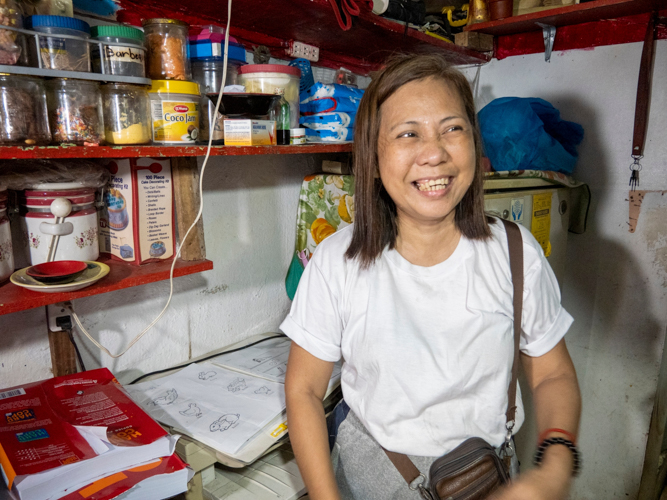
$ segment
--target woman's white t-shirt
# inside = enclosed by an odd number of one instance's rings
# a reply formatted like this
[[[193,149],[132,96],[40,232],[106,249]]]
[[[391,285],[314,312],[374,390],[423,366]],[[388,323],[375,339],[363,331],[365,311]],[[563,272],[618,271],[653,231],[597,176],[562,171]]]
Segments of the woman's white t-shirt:
[[[504,441],[508,390],[513,353],[513,324],[512,287],[505,227],[499,221],[491,225],[492,238],[482,242],[462,237],[455,251],[446,261],[431,267],[412,265],[395,250],[385,250],[370,269],[361,270],[356,260],[347,260],[344,256],[352,237],[352,226],[343,229],[321,242],[304,272],[289,314],[280,327],[293,341],[319,359],[332,362],[344,359],[341,383],[345,400],[375,439],[385,448],[400,453],[421,456],[440,456],[470,437],[481,437],[497,447]],[[521,351],[530,356],[540,356],[550,351],[566,333],[573,319],[561,306],[558,283],[539,245],[529,231],[521,227],[524,244],[524,297]],[[515,433],[524,420],[523,404],[518,393]]]

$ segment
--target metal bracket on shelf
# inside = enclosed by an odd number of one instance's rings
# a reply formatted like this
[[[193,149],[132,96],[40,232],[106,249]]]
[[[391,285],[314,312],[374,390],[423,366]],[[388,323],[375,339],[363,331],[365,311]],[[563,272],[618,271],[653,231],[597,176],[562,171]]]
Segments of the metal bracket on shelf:
[[[552,52],[556,34],[556,27],[554,26],[541,23],[538,22],[537,25],[542,28],[545,48],[545,61],[550,62]]]

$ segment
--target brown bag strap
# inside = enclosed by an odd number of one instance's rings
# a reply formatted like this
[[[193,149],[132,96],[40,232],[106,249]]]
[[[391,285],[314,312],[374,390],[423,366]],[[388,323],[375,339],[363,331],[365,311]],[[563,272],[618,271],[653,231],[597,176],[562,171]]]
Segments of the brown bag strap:
[[[643,154],[648,121],[650,95],[654,61],[655,41],[657,37],[656,22],[657,12],[653,12],[650,17],[646,31],[641,60],[636,100],[635,116],[633,138],[632,156],[641,157]]]
[[[506,229],[509,252],[510,269],[513,286],[514,332],[514,351],[512,369],[512,376],[508,391],[508,406],[506,414],[508,432],[511,432],[515,420],[517,383],[519,366],[519,354],[523,301],[524,278],[523,267],[523,243],[521,233],[517,224],[501,219]],[[407,455],[389,451],[382,448],[385,453],[407,483],[410,485],[422,475],[418,469]]]
[[[501,219],[506,229],[509,251],[509,256],[511,276],[513,285],[513,303],[514,319],[513,323],[514,331],[514,349],[511,381],[508,390],[508,406],[506,414],[507,424],[513,427],[515,418],[516,404],[517,383],[519,367],[519,356],[523,303],[524,280],[523,255],[523,243],[521,233],[517,224]]]

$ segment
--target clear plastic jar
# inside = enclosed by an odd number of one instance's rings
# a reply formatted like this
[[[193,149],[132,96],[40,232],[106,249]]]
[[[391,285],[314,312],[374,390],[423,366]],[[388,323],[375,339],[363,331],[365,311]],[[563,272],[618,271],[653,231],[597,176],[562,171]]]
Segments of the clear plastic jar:
[[[51,142],[51,133],[49,127],[45,90],[43,81],[36,78],[13,75],[0,75],[0,145],[43,145]]]
[[[8,30],[0,29],[0,64],[6,65],[25,64],[27,60],[25,57],[25,35]],[[5,0],[0,3],[0,26],[7,26],[15,28],[21,28],[23,27],[21,14],[14,0]]]
[[[122,145],[137,144],[147,144],[151,142],[151,134],[150,101],[146,87],[127,84],[112,83],[101,86],[103,105],[105,139],[108,144]]]
[[[276,94],[278,90],[284,90],[284,96],[290,107],[290,128],[299,128],[299,89],[301,72],[299,68],[285,65],[269,64],[253,64],[240,67],[238,71],[239,79],[239,84],[244,85],[247,93],[257,93]]]
[[[92,50],[92,57],[93,71],[100,73],[103,64],[105,74],[122,76],[145,77],[145,61],[144,34],[141,30],[128,26],[110,25],[108,26],[94,26],[91,30],[92,39],[104,42],[102,55],[100,58],[99,47],[93,46]]]
[[[104,133],[101,95],[99,89],[99,84],[95,82],[61,78],[63,79],[54,79],[46,82],[49,121],[54,143],[73,143],[79,145],[97,145],[102,142]]]
[[[90,26],[85,22],[71,17],[44,15],[37,15],[26,18],[27,28],[47,35],[40,36],[40,47],[38,55],[34,43],[30,43],[30,65],[38,67],[38,58],[41,59],[42,67],[46,69],[87,72],[91,72],[89,43],[85,40],[90,38]],[[55,35],[67,35],[79,37],[79,39],[61,38]]]
[[[147,52],[146,56],[147,76],[154,80],[191,80],[191,74],[190,63],[188,53],[188,23],[171,19],[155,18],[157,19],[148,19],[143,22]]]
[[[203,142],[208,142],[209,138],[209,130],[210,118],[213,114],[215,110],[215,104],[205,95],[208,93],[219,92],[222,83],[223,71],[223,62],[215,59],[192,60],[193,81],[199,83],[202,97],[200,103],[200,119],[199,140]],[[225,85],[235,85],[237,81],[239,63],[234,63],[228,60],[227,75]],[[224,129],[223,125],[224,117],[220,112],[214,125],[213,136],[213,141],[220,141],[224,140]]]

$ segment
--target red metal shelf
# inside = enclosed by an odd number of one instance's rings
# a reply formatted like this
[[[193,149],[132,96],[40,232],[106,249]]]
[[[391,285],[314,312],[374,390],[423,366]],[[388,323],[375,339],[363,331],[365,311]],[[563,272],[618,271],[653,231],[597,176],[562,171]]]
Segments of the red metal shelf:
[[[558,27],[578,24],[635,15],[653,11],[667,9],[667,0],[594,0],[594,1],[571,5],[523,15],[510,17],[499,21],[493,21],[466,26],[463,30],[486,33],[493,35],[508,35],[542,30],[536,23],[541,23]]]
[[[0,315],[7,314],[60,302],[67,301],[145,284],[169,279],[171,260],[152,263],[141,266],[132,265],[105,257],[101,257],[97,260],[110,266],[110,273],[96,284],[78,291],[61,293],[44,293],[34,292],[15,285],[8,281],[0,286]],[[213,269],[213,264],[210,260],[194,261],[185,261],[179,260],[175,267],[174,276],[178,277],[197,273]]]
[[[482,63],[491,60],[489,55],[451,44],[412,29],[406,31],[403,24],[372,14],[365,1],[357,1],[362,11],[360,15],[352,18],[352,29],[344,32],[339,26],[329,0],[234,0],[232,5],[231,26],[230,33],[245,44],[248,51],[259,44],[269,47],[274,58],[287,58],[285,51],[292,39],[316,46],[320,49],[320,59],[315,65],[337,69],[342,66],[357,73],[365,75],[380,68],[389,56],[397,52],[415,53],[438,51],[456,65]],[[206,24],[213,23],[224,26],[227,18],[226,2],[221,3],[208,0],[190,0],[185,8],[183,0],[118,0],[121,7],[145,17],[172,17],[194,24]]]
[[[182,157],[205,156],[206,152],[206,146],[86,146],[64,145],[62,146],[28,147],[0,147],[0,159],[46,159],[69,158],[125,158],[148,157]],[[211,156],[261,155],[282,154],[348,153],[352,151],[352,143],[343,144],[317,144],[278,146],[249,146],[245,147],[227,146],[212,146]]]

